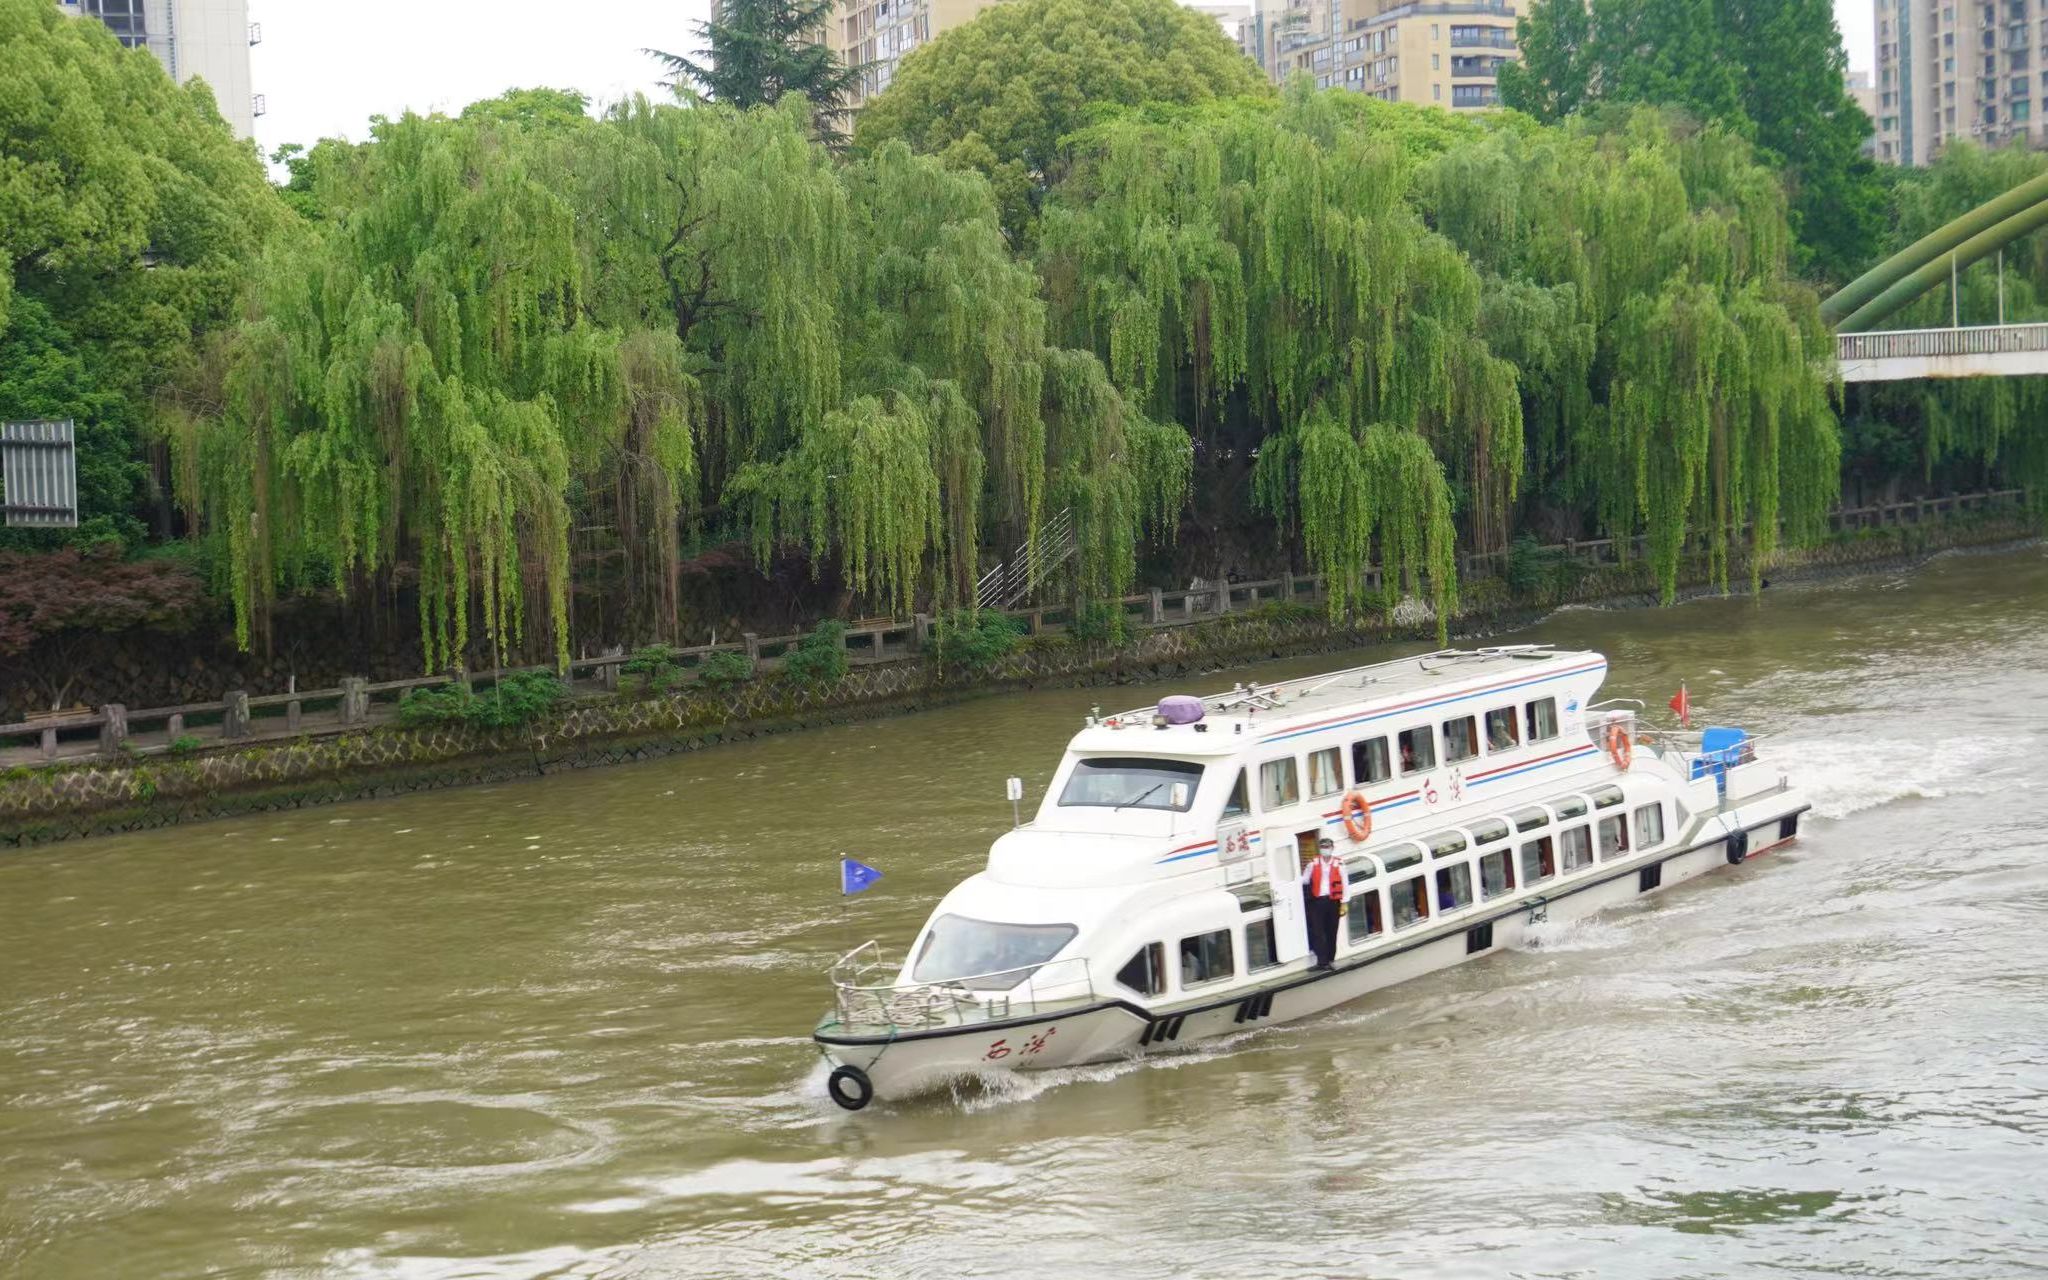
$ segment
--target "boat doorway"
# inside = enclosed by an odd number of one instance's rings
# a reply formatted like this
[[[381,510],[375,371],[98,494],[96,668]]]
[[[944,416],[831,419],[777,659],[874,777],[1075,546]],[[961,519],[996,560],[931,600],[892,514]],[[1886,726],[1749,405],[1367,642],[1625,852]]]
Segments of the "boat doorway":
[[[1272,892],[1275,948],[1278,962],[1286,963],[1306,956],[1309,952],[1306,928],[1305,900],[1299,882],[1302,871],[1316,854],[1320,830],[1291,831],[1275,827],[1264,832],[1263,844],[1267,851]]]

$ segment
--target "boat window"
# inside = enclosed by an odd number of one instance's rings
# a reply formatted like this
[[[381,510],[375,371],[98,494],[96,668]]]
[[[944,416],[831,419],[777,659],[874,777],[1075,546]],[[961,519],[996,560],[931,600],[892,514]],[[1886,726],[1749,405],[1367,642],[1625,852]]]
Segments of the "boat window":
[[[1587,803],[1582,796],[1567,796],[1550,801],[1549,805],[1560,822],[1587,814]]]
[[[1484,898],[1491,899],[1513,891],[1516,887],[1511,852],[1505,848],[1481,857],[1479,861],[1481,891]]]
[[[1549,878],[1556,873],[1553,837],[1545,836],[1539,839],[1523,844],[1520,852],[1522,885],[1530,885]]]
[[[1547,825],[1550,821],[1550,813],[1539,807],[1532,806],[1515,811],[1510,816],[1518,832],[1527,832]]]
[[[1336,746],[1310,753],[1308,757],[1310,796],[1321,797],[1335,794],[1343,789],[1341,750]]]
[[[1389,890],[1393,928],[1397,930],[1428,918],[1429,912],[1425,877],[1418,875],[1395,884]]]
[[[1636,842],[1638,848],[1647,849],[1661,843],[1664,838],[1664,826],[1661,802],[1638,807],[1635,812]]]
[[[1186,987],[1233,977],[1235,972],[1232,948],[1232,930],[1222,929],[1181,939],[1180,947],[1181,986]]]
[[[1379,855],[1384,869],[1390,874],[1416,864],[1422,860],[1423,850],[1415,844],[1404,844],[1382,851]]]
[[[1269,908],[1272,904],[1272,892],[1270,880],[1261,879],[1256,881],[1241,884],[1226,886],[1227,890],[1237,899],[1241,913],[1249,913]]]
[[[1483,845],[1506,840],[1510,834],[1510,827],[1505,820],[1497,818],[1481,819],[1469,828],[1476,842]]]
[[[1436,873],[1439,907],[1443,911],[1449,911],[1468,905],[1473,901],[1471,868],[1469,863],[1462,862],[1439,868]]]
[[[1425,837],[1424,841],[1434,856],[1440,858],[1451,856],[1463,852],[1468,846],[1468,842],[1462,833],[1454,831],[1444,831]]]
[[[1010,990],[1057,954],[1079,931],[1073,924],[1027,925],[989,922],[946,913],[935,920],[920,951],[912,977],[919,982],[958,982],[973,990]]]
[[[1187,811],[1191,806],[1203,769],[1200,764],[1164,759],[1101,757],[1077,761],[1058,802],[1061,807],[1100,807]]]
[[[1409,774],[1428,771],[1435,766],[1433,732],[1428,726],[1403,731],[1398,735],[1402,773]]]
[[[1563,860],[1562,871],[1569,873],[1590,866],[1593,861],[1591,838],[1588,828],[1582,825],[1561,832],[1559,839]]]
[[[1446,763],[1457,763],[1474,758],[1479,754],[1476,721],[1476,717],[1466,716],[1443,722],[1443,758]]]
[[[1117,982],[1140,995],[1156,996],[1165,989],[1165,969],[1162,943],[1154,942],[1143,946],[1117,973]]]
[[[1629,849],[1627,822],[1625,815],[1618,814],[1598,821],[1598,843],[1600,856],[1603,860],[1618,857],[1627,853]]]
[[[1354,743],[1351,750],[1354,783],[1361,786],[1386,781],[1391,775],[1388,746],[1384,736]]]
[[[1293,757],[1267,762],[1261,765],[1261,807],[1265,812],[1299,803],[1300,795],[1297,763]]]
[[[1555,738],[1558,734],[1555,698],[1546,698],[1529,702],[1526,707],[1525,725],[1526,729],[1525,741],[1532,743]]]
[[[1271,967],[1279,963],[1275,938],[1275,928],[1273,919],[1269,916],[1258,920],[1249,921],[1244,925],[1245,939],[1246,965],[1248,972]]]
[[[1516,709],[1511,706],[1488,711],[1485,716],[1486,731],[1489,750],[1495,752],[1510,750],[1519,744]]]
[[[1623,803],[1624,795],[1620,787],[1609,784],[1592,788],[1589,794],[1596,808],[1608,808]]]
[[[1247,815],[1250,810],[1247,773],[1244,769],[1240,769],[1225,804],[1222,815],[1225,819]]]
[[[1348,925],[1348,940],[1355,945],[1380,934],[1384,927],[1380,893],[1376,888],[1353,896],[1349,899],[1346,910]]]

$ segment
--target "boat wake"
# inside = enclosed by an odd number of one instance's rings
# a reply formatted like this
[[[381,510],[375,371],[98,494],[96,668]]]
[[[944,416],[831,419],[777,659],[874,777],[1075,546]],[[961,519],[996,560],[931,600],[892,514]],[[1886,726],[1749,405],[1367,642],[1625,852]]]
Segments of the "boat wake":
[[[1529,926],[1526,935],[1509,946],[1513,950],[1533,952],[1583,952],[1612,950],[1633,944],[1632,934],[1625,921],[1588,917],[1568,922],[1543,922]]]
[[[1897,801],[1991,794],[2009,784],[1999,778],[2000,766],[2031,756],[2011,740],[1987,736],[1945,738],[1934,742],[1892,738],[1848,737],[1781,741],[1776,755],[1811,798],[1814,815],[1835,820]]]

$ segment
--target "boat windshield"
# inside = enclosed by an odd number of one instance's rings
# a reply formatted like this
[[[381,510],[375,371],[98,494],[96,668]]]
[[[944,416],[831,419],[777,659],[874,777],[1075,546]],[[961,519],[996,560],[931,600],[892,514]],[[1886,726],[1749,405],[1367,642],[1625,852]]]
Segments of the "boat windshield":
[[[1037,967],[1052,959],[1079,931],[1073,924],[1024,925],[989,922],[948,914],[935,920],[919,953],[912,977],[919,982],[961,981],[969,989],[986,991],[1009,990],[1028,978]]]
[[[1203,768],[1200,764],[1165,759],[1102,757],[1078,761],[1059,798],[1060,806],[1158,809],[1184,812],[1191,808]]]

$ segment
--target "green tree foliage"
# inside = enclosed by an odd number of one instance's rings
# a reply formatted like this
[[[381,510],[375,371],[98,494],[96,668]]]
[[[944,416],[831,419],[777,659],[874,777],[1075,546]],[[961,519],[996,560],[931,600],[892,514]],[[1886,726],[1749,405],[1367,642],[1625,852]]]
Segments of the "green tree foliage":
[[[0,0],[0,344],[0,416],[74,417],[80,430],[81,541],[137,538],[151,489],[141,436],[156,395],[199,365],[203,335],[230,319],[237,290],[260,243],[290,216],[269,188],[253,150],[235,140],[202,83],[177,87],[147,51],[123,49],[102,23],[75,21],[42,0]],[[52,534],[12,544],[48,544]]]
[[[1235,96],[1270,96],[1271,90],[1260,71],[1223,35],[1213,20],[1170,0],[1008,0],[915,51],[901,62],[888,89],[864,108],[856,123],[856,142],[869,149],[899,138],[919,152],[942,155],[952,166],[979,170],[990,179],[1010,235],[1026,239],[1046,192],[1065,172],[1065,139],[1111,107],[1155,103],[1198,103]]]
[[[680,54],[647,50],[670,73],[670,85],[681,95],[695,89],[714,101],[740,109],[775,105],[785,94],[800,94],[813,105],[820,134],[831,139],[838,135],[837,119],[859,82],[860,70],[841,63],[826,46],[824,28],[832,18],[835,0],[720,0],[709,20],[698,23],[696,33],[707,52],[702,61]]]
[[[1673,105],[1746,136],[1786,166],[1792,225],[1813,272],[1843,281],[1854,275],[1882,228],[1883,192],[1874,167],[1860,152],[1872,125],[1843,87],[1847,61],[1830,0],[1535,0],[1517,25],[1522,61],[1501,68],[1502,102],[1552,124],[1602,103]]]
[[[1390,574],[1414,591],[1427,583],[1443,613],[1456,601],[1452,488],[1467,494],[1469,531],[1480,542],[1502,540],[1522,461],[1522,410],[1512,365],[1492,355],[1477,333],[1480,281],[1453,244],[1427,229],[1409,199],[1416,152],[1407,130],[1421,115],[1346,95],[1319,95],[1297,83],[1283,104],[1227,104],[1162,120],[1130,116],[1080,135],[1076,173],[1049,209],[1043,225],[1043,266],[1060,333],[1099,351],[1115,385],[1152,415],[1188,422],[1214,453],[1256,454],[1255,499],[1287,528],[1298,528],[1310,561],[1332,577],[1332,613],[1347,610],[1375,547]]]
[[[1727,128],[1681,126],[1652,108],[1533,135],[1508,130],[1436,158],[1417,180],[1422,208],[1483,274],[1480,321],[1493,348],[1515,364],[1525,406],[1533,484],[1548,503],[1590,513],[1598,527],[1617,537],[1646,532],[1652,565],[1669,599],[1687,535],[1701,534],[1717,577],[1726,584],[1730,554],[1749,523],[1752,574],[1776,546],[1780,524],[1796,542],[1817,537],[1837,490],[1839,445],[1826,375],[1833,346],[1811,291],[1787,278],[1789,238],[1781,189],[1743,139]]]

